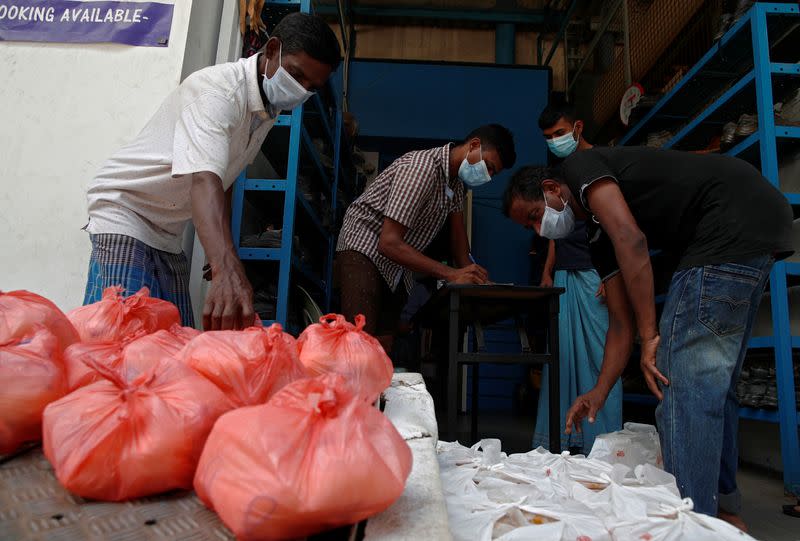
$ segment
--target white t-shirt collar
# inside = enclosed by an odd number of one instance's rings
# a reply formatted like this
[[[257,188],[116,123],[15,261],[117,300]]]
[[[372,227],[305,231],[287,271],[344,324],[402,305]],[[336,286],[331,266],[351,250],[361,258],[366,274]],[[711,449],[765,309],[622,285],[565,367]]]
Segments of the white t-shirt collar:
[[[258,114],[259,118],[266,119],[267,117],[263,99],[261,95],[258,70],[259,58],[261,53],[257,53],[247,59],[245,73],[247,89],[248,107],[249,112]]]

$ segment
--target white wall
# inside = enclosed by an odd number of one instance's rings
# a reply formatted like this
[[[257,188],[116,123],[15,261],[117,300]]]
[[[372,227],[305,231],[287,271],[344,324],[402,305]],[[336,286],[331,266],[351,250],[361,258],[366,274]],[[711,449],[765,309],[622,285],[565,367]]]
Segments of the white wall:
[[[194,2],[192,6],[181,74],[181,81],[194,72],[207,66],[215,64],[217,53],[221,14],[224,0],[203,0]],[[190,263],[192,262],[195,237],[195,231],[192,223],[188,223],[184,233],[183,244],[183,249]],[[193,304],[197,303],[192,296]]]
[[[221,15],[223,6],[223,0],[202,0],[193,2],[181,75],[181,81],[190,74],[202,68],[215,63],[217,54]]]
[[[186,61],[196,67],[213,62],[216,51],[221,0],[179,0],[175,5],[169,46],[165,48],[128,46],[112,44],[70,44],[3,42],[0,46],[0,150],[0,290],[28,289],[44,295],[66,310],[82,304],[90,247],[88,235],[81,230],[87,221],[85,196],[87,185],[104,160],[138,133],[169,92],[179,84]],[[192,3],[200,13],[192,18],[191,54],[186,54]],[[212,29],[208,44],[203,38],[207,28]]]

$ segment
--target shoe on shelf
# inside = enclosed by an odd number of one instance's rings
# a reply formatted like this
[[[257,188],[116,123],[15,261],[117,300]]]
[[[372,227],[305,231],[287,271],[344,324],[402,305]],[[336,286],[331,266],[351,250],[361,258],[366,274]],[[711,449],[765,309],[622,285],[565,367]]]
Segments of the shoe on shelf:
[[[282,234],[282,229],[269,229],[258,234],[244,235],[241,239],[240,244],[244,247],[279,248],[281,246]]]
[[[751,8],[754,3],[754,0],[739,0],[734,15],[734,22],[740,18]]]
[[[754,366],[750,368],[749,373],[750,378],[754,380],[757,379],[764,380],[770,377],[770,372],[769,368],[760,366]]]
[[[762,399],[762,407],[767,408],[777,408],[778,404],[777,386],[773,381],[768,387]]]
[[[751,114],[742,114],[739,119],[736,127],[735,134],[738,137],[743,138],[750,135],[758,130],[758,118],[757,114],[749,115]]]
[[[669,131],[663,130],[663,131],[648,133],[647,139],[646,146],[653,148],[660,148],[672,138],[673,134]]]
[[[739,402],[741,407],[745,407],[757,409],[760,407],[761,403],[760,397],[752,395],[745,395],[739,398]]]
[[[720,144],[723,149],[727,149],[735,145],[737,124],[734,122],[728,122],[723,126],[722,130],[722,134],[720,140]]]
[[[783,125],[800,125],[800,88],[797,88],[784,103],[775,104],[776,116],[776,123]]]
[[[719,26],[717,31],[712,41],[717,41],[722,38],[733,23],[734,15],[730,13],[724,13],[720,18],[719,22]]]

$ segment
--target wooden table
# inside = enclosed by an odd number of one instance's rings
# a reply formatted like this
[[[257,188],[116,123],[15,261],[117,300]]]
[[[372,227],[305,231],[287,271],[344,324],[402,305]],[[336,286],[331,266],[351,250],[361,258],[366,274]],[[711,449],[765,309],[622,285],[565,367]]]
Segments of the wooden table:
[[[489,285],[460,285],[448,284],[439,289],[414,317],[414,321],[423,327],[433,327],[446,322],[448,326],[448,347],[446,409],[447,426],[445,430],[446,438],[451,441],[456,440],[456,432],[458,405],[458,392],[461,375],[460,366],[467,364],[473,366],[470,438],[473,443],[477,440],[478,376],[480,363],[494,363],[536,365],[549,364],[549,428],[550,452],[560,453],[560,409],[558,325],[559,297],[565,289],[493,284]],[[520,340],[520,353],[491,353],[486,351],[483,336],[484,326],[509,319],[515,320]],[[537,354],[532,351],[523,320],[524,314],[545,324],[548,332],[547,352]],[[462,334],[468,326],[474,330],[475,352],[460,351],[459,345]]]

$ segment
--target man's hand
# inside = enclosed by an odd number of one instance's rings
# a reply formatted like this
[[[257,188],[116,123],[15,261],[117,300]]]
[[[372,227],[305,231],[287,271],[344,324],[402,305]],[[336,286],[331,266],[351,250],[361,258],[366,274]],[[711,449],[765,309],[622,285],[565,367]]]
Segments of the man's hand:
[[[460,284],[486,284],[488,281],[488,272],[482,267],[476,264],[472,264],[462,268],[453,269],[447,279],[447,283]]]
[[[552,274],[544,273],[542,276],[539,286],[542,287],[553,287],[554,282]]]
[[[251,326],[255,322],[253,306],[253,291],[235,249],[231,232],[229,189],[227,193],[223,191],[221,179],[215,173],[208,171],[201,171],[192,174],[191,198],[193,223],[205,251],[209,264],[203,268],[203,278],[212,281],[207,294],[203,312],[203,326],[205,330],[217,330],[240,329]]]
[[[582,432],[581,421],[588,416],[589,423],[594,423],[597,413],[603,406],[607,397],[607,393],[596,387],[585,394],[578,396],[573,404],[567,412],[566,417],[566,421],[565,434],[571,434],[574,426],[577,432]]]
[[[640,365],[649,389],[659,400],[663,400],[663,394],[658,385],[656,380],[660,381],[663,385],[669,385],[669,381],[658,369],[656,365],[656,355],[660,341],[659,335],[655,335],[652,339],[642,339],[641,348],[641,356]]]
[[[237,330],[252,326],[255,316],[253,306],[253,291],[241,263],[238,259],[234,261],[227,261],[223,264],[213,269],[213,278],[207,294],[203,312],[203,324],[204,330]]]

